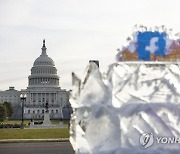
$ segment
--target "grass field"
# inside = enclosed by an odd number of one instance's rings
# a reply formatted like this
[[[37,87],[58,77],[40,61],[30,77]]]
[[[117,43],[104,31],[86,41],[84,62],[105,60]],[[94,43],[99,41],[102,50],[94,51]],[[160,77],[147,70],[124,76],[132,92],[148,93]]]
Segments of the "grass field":
[[[21,120],[6,120],[1,123],[5,124],[21,124]],[[29,120],[24,120],[24,124],[29,125],[27,124],[31,121]]]
[[[56,129],[0,129],[0,139],[52,139],[65,138],[69,138],[69,129],[67,128],[60,128]]]

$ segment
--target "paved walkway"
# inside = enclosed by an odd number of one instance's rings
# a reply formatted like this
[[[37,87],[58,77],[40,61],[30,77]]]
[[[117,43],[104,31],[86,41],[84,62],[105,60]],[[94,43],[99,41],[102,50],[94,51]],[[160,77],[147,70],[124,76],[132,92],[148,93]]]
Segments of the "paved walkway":
[[[21,143],[24,142],[22,143],[27,142],[69,142],[69,138],[59,138],[57,139],[0,139],[0,143]]]
[[[0,146],[0,154],[74,154],[73,148],[69,142],[42,142],[38,143],[38,142],[36,143],[1,143]]]

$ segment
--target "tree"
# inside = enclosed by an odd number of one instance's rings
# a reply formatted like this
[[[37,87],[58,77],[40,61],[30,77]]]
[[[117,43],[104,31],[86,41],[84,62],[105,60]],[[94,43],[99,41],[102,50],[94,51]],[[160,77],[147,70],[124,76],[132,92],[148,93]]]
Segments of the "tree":
[[[3,122],[6,118],[6,107],[2,104],[0,104],[0,122]]]
[[[13,111],[11,104],[12,103],[6,102],[4,102],[3,105],[5,106],[6,110],[6,116],[9,117],[12,115]]]

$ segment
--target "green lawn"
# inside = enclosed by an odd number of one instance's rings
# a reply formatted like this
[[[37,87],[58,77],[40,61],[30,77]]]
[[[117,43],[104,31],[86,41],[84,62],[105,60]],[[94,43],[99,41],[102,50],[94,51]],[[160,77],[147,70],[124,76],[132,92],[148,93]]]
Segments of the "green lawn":
[[[6,120],[1,123],[5,124],[21,124],[21,120]],[[27,124],[31,121],[29,120],[24,120],[24,124],[29,125]]]
[[[52,139],[65,138],[69,138],[69,129],[67,128],[59,128],[55,129],[0,129],[0,139]]]

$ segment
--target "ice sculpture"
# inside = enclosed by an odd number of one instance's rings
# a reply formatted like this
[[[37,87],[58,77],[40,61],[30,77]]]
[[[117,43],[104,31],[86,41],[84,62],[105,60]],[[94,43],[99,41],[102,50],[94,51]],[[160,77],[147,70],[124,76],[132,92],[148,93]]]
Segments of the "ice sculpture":
[[[130,103],[136,102],[145,103],[180,103],[180,70],[179,63],[174,62],[122,62],[117,65],[113,65],[109,70],[108,75],[108,79],[113,87],[112,89],[114,106],[117,106],[127,102]]]
[[[109,65],[109,70],[103,78],[96,64],[91,62],[87,67],[85,76],[81,81],[74,73],[73,80],[73,94],[70,101],[73,108],[73,112],[71,120],[70,135],[70,141],[76,153],[77,154],[158,154],[179,154],[180,148],[180,62],[122,62]],[[150,148],[145,149],[140,142],[140,137],[145,131],[153,134],[154,143]],[[162,137],[172,137],[179,139],[179,143],[157,143],[159,136],[159,142]]]
[[[167,27],[166,29],[165,26],[159,27],[153,27],[155,28],[149,27],[149,28],[142,25],[140,25],[140,28],[136,27],[135,30],[130,37],[127,38],[127,45],[122,47],[121,49],[118,49],[118,52],[116,56],[117,61],[168,61],[176,61],[180,59],[180,37],[179,33],[175,34],[171,33],[173,32],[167,31]]]

